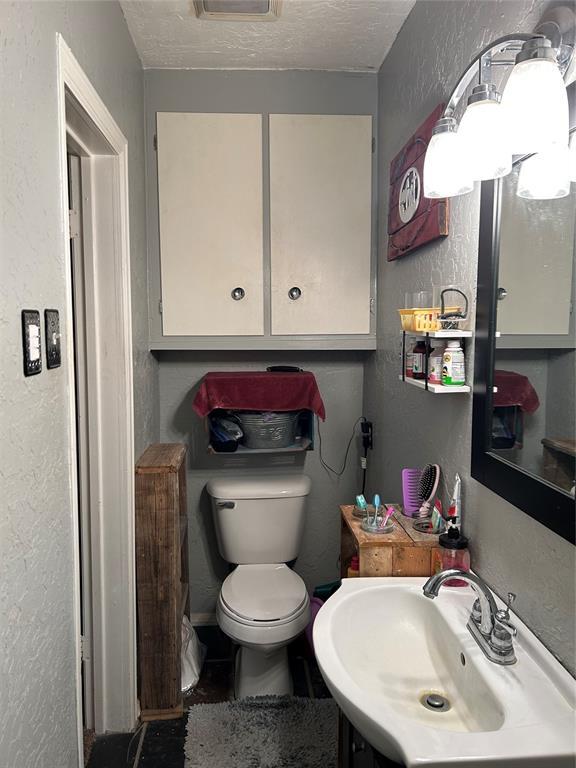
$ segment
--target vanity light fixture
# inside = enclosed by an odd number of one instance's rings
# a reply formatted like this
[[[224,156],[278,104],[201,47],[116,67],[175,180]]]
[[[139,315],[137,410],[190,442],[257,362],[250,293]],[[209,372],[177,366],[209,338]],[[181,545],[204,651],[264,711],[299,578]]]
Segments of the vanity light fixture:
[[[466,159],[471,177],[476,181],[503,177],[512,170],[512,155],[505,120],[505,113],[501,103],[501,96],[493,83],[482,83],[475,86],[467,101],[468,105],[460,124],[459,131],[467,152]]]
[[[429,198],[443,198],[455,196],[470,192],[473,188],[473,180],[468,172],[466,160],[466,148],[461,139],[456,120],[452,117],[444,117],[439,120],[434,127],[433,132],[425,158],[423,171],[424,181],[424,195]]]
[[[560,196],[566,186],[566,167],[561,167],[560,156],[568,163],[568,143],[569,113],[566,86],[576,78],[576,58],[574,54],[576,39],[576,12],[567,6],[553,6],[542,18],[534,34],[519,33],[505,36],[494,41],[476,56],[456,84],[441,119],[436,124],[425,157],[423,186],[425,197],[451,197],[467,193],[473,188],[472,180],[496,179],[507,175],[511,171],[513,155],[538,153],[523,177],[522,196],[537,198],[540,193],[547,199]],[[506,67],[510,72],[502,97],[491,80],[496,67]],[[474,80],[478,81],[467,101],[467,107],[458,125],[456,111]],[[540,184],[536,178],[537,173],[542,176]]]
[[[544,151],[533,155],[522,161],[517,184],[517,195],[523,198],[539,200],[557,199],[567,196],[570,191],[569,151],[567,146],[560,146],[556,145]]]
[[[525,42],[517,56],[502,96],[502,105],[506,115],[506,121],[512,152],[517,155],[521,155],[543,151],[554,145],[567,145],[569,122],[569,109],[565,83],[559,68],[556,51],[551,47],[551,41],[541,36],[536,36]]]

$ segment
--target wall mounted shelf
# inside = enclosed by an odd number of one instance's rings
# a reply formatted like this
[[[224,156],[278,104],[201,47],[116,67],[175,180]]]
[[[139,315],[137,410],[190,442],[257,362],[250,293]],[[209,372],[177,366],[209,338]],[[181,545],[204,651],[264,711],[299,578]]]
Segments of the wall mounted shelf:
[[[426,390],[435,394],[453,394],[462,393],[460,394],[470,393],[471,389],[469,385],[455,386],[446,386],[434,383],[428,382],[428,386],[426,389],[426,384],[424,380],[407,377],[403,381],[406,383],[421,389]],[[401,374],[399,376],[399,380],[403,380]]]
[[[401,371],[399,376],[399,380],[421,389],[437,394],[463,394],[470,393],[471,389],[469,385],[464,385],[458,386],[454,385],[446,386],[428,381],[429,369],[429,355],[433,351],[430,342],[430,338],[449,339],[459,339],[472,338],[473,331],[455,330],[447,330],[420,332],[420,333],[401,330],[402,340]],[[411,336],[425,338],[427,352],[424,356],[424,379],[414,379],[405,375],[406,367],[406,336]]]
[[[217,451],[210,443],[208,447],[208,453],[218,455],[226,455],[230,456],[241,455],[276,454],[281,454],[298,453],[313,449],[313,441],[308,437],[304,437],[295,444],[282,448],[249,448],[242,445],[239,445],[236,451],[231,452],[223,451]]]
[[[409,336],[419,337],[440,338],[448,339],[471,338],[473,334],[473,331],[455,330],[439,330],[441,331],[418,332],[404,331],[400,331],[400,333],[404,333]]]

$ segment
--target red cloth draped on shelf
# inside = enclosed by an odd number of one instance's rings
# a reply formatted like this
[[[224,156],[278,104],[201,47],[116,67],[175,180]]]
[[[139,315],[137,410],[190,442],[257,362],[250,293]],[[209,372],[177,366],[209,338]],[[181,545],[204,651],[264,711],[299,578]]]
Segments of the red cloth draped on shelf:
[[[193,402],[193,408],[200,417],[206,416],[214,409],[285,412],[304,409],[311,410],[324,421],[326,416],[324,404],[314,374],[310,372],[277,372],[259,371],[257,372],[208,372],[202,381]]]
[[[534,413],[539,407],[539,398],[534,388],[527,377],[512,371],[498,370],[494,370],[494,384],[497,388],[497,392],[494,394],[493,407],[517,406],[525,413],[530,414]]]

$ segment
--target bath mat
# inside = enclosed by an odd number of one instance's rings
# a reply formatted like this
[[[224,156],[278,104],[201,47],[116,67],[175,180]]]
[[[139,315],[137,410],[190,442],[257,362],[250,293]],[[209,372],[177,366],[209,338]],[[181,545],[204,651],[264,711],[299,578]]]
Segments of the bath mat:
[[[314,699],[287,697],[261,697],[214,704],[199,704],[191,707],[188,714],[187,735],[185,747],[185,768],[337,768],[338,720],[337,707],[333,699]]]

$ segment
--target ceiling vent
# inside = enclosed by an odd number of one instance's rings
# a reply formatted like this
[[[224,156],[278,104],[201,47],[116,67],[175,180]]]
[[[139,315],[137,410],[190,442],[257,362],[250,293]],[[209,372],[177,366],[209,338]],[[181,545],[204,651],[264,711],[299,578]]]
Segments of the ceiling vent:
[[[260,21],[276,21],[280,15],[282,0],[193,0],[196,16],[200,19],[206,20],[239,21],[251,22]]]

